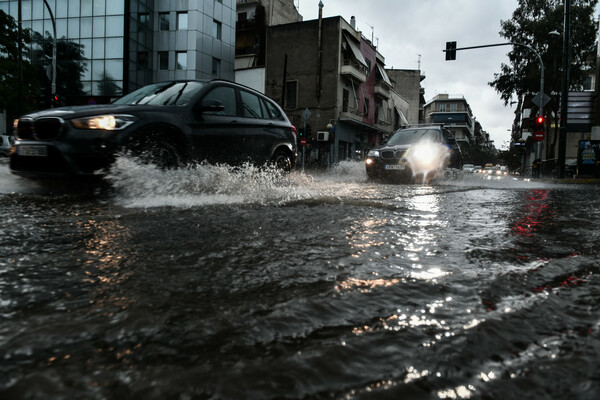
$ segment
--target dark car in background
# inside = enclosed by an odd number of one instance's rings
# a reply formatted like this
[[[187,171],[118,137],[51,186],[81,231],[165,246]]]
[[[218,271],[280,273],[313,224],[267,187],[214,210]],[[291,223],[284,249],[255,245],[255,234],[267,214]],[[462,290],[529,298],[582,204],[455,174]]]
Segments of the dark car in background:
[[[262,94],[244,86],[224,80],[201,81],[191,80],[162,82],[143,87],[108,105],[65,107],[36,112],[20,117],[15,130],[16,141],[10,156],[11,173],[34,178],[92,177],[100,175],[109,169],[120,152],[127,152],[139,158],[143,163],[151,163],[163,168],[174,168],[192,162],[223,163],[237,165],[249,162],[258,165],[270,164],[288,173],[294,166],[296,158],[296,130],[280,107],[273,101]]]
[[[453,168],[458,170],[462,168],[463,160],[461,150],[451,132],[447,129],[440,126],[420,126],[400,129],[394,133],[386,143],[369,151],[365,161],[367,175],[371,179],[385,179],[400,182],[427,182],[434,177],[443,174],[446,168]]]
[[[14,141],[13,137],[9,135],[4,134],[0,134],[0,157],[7,157]]]

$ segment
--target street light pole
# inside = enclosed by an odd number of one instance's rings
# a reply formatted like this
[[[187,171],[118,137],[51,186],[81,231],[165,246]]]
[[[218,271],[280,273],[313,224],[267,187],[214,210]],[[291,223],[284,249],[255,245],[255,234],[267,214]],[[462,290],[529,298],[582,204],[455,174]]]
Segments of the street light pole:
[[[563,179],[565,175],[566,147],[567,136],[568,104],[569,74],[570,20],[570,0],[564,0],[564,20],[563,43],[562,66],[561,104],[560,119],[560,124],[557,169],[559,179]]]
[[[56,24],[54,16],[50,7],[46,0],[43,0],[46,7],[50,15],[51,20],[53,28],[53,42],[52,65],[52,69],[51,92],[51,96],[54,96],[56,93],[56,75],[57,53],[57,41]],[[51,101],[51,107],[53,102]]]

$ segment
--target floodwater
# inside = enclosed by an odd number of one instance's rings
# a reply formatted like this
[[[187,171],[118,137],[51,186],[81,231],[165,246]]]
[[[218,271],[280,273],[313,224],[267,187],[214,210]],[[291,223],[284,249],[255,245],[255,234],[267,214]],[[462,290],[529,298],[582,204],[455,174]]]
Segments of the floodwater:
[[[485,181],[473,175],[421,185],[391,185],[367,182],[362,164],[349,162],[323,173],[295,172],[285,178],[249,167],[236,169],[210,166],[162,172],[121,159],[103,188],[44,186],[10,175],[5,164],[0,166],[0,399],[357,399],[600,399],[600,192],[599,187],[513,180]]]

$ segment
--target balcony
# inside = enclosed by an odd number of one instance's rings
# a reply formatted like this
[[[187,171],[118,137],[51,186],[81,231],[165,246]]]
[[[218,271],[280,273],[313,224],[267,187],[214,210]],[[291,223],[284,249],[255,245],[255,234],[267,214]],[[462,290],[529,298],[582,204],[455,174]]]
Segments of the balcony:
[[[367,78],[366,68],[358,62],[354,60],[348,59],[344,59],[341,68],[341,75],[345,76],[356,81],[360,83],[365,83]]]
[[[378,82],[376,82],[374,88],[374,93],[375,95],[385,99],[389,99],[390,97],[390,87],[382,81]]]

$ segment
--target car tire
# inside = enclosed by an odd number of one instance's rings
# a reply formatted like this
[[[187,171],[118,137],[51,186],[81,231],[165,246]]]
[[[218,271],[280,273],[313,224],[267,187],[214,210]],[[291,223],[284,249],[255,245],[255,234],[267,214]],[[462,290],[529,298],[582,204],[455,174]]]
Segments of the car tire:
[[[292,159],[289,153],[283,150],[277,150],[271,159],[270,164],[276,169],[284,173],[290,173],[292,168]]]
[[[153,165],[163,170],[176,169],[180,166],[181,158],[174,147],[169,143],[152,140],[148,140],[141,142],[133,142],[128,148],[130,154],[140,163],[146,165]]]

